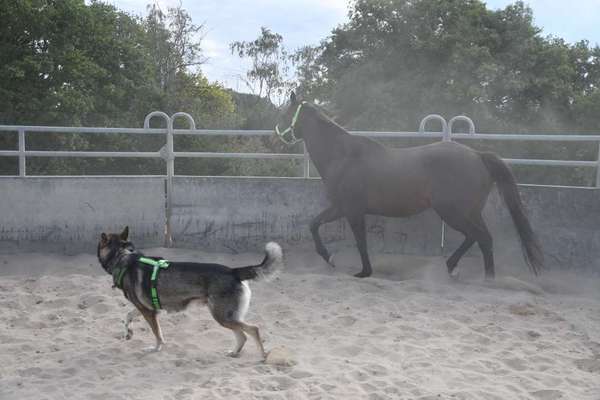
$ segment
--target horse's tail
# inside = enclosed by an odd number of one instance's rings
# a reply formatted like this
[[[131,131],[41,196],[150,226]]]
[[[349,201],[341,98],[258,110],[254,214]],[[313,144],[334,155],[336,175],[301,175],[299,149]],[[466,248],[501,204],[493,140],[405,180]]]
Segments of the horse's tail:
[[[480,155],[485,165],[498,187],[500,193],[510,213],[519,235],[524,256],[526,262],[534,274],[538,275],[543,267],[544,263],[544,257],[539,243],[527,217],[520,197],[514,176],[508,166],[496,154],[489,152],[481,152]]]

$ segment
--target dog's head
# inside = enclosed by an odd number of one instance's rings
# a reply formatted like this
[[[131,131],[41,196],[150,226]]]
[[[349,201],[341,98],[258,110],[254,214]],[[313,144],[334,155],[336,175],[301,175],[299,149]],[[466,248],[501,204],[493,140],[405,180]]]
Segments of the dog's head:
[[[115,260],[126,251],[131,252],[135,251],[133,244],[128,241],[128,236],[129,230],[127,225],[122,232],[118,234],[116,233],[102,233],[98,244],[97,253],[98,259],[103,268],[111,275],[113,267]]]

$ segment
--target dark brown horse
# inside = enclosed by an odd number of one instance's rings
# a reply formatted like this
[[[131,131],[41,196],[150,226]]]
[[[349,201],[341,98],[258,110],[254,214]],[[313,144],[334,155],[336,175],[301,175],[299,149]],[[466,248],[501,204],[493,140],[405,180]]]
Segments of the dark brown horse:
[[[369,277],[373,270],[367,252],[365,218],[367,214],[395,217],[407,217],[433,208],[446,224],[465,235],[465,240],[447,260],[448,273],[452,274],[460,259],[476,241],[483,253],[486,279],[494,278],[492,238],[482,216],[482,209],[495,182],[512,216],[520,238],[526,262],[536,275],[543,266],[543,255],[523,208],[515,180],[508,166],[493,153],[477,151],[455,142],[440,142],[423,146],[398,149],[388,148],[368,138],[351,135],[309,103],[298,101],[292,92],[289,106],[283,115],[280,125],[289,127],[282,132],[276,127],[277,134],[287,143],[303,139],[314,164],[321,176],[331,205],[312,220],[310,227],[317,251],[328,263],[332,259],[319,234],[319,226],[345,216],[355,237],[362,262],[362,271],[354,276]]]

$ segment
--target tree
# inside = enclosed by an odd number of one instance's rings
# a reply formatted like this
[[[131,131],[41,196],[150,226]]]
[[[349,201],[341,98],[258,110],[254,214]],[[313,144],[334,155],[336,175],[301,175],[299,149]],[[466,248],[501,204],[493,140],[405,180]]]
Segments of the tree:
[[[153,88],[147,85],[150,73],[145,52],[138,45],[144,34],[136,20],[106,4],[93,2],[87,7],[83,0],[65,0],[58,2],[33,0],[26,2],[4,2],[0,19],[0,123],[43,124],[62,124],[77,125],[81,124],[108,125],[119,124],[134,118],[139,120],[139,109],[154,98]]]
[[[110,5],[94,1],[86,5],[83,0],[35,0],[12,2],[0,0],[0,97],[0,124],[111,126],[139,126],[148,112],[159,109],[169,112],[186,111],[196,115],[200,126],[231,127],[236,123],[234,104],[230,93],[217,84],[210,84],[197,68],[202,62],[199,33],[202,28],[193,24],[188,14],[180,8],[170,9],[166,17],[159,16],[159,10],[151,9],[149,17],[143,21],[118,10]],[[141,138],[130,135],[107,135],[46,134],[29,136],[27,143],[37,149],[136,150],[157,150],[165,142],[161,137]],[[72,159],[34,159],[28,160],[28,172],[33,173],[111,173],[160,173],[160,161]],[[12,159],[0,158],[0,171],[15,174],[16,163]],[[15,148],[16,141],[8,135],[3,133],[0,137],[0,148]]]
[[[173,94],[173,88],[177,85],[176,80],[184,75],[191,68],[199,67],[207,60],[202,55],[201,45],[203,26],[193,24],[190,16],[181,6],[169,8],[165,15],[158,5],[154,4],[148,6],[148,14],[145,20],[144,25],[147,35],[147,43],[152,61],[156,69],[155,73],[160,89],[165,93]]]
[[[259,98],[264,97],[271,102],[280,103],[285,93],[290,87],[290,83],[287,76],[289,72],[289,58],[287,52],[282,44],[283,39],[281,35],[270,31],[268,28],[261,27],[261,35],[255,40],[250,42],[242,41],[238,41],[231,44],[230,47],[232,54],[236,54],[241,58],[249,58],[252,62],[252,68],[246,73],[246,84]]]
[[[521,1],[497,11],[487,9],[480,0],[443,1],[439,0],[356,0],[350,12],[350,22],[336,29],[320,46],[302,49],[296,56],[299,65],[300,87],[306,95],[332,107],[346,125],[353,128],[374,129],[413,129],[424,115],[433,112],[449,115],[464,114],[472,116],[483,130],[515,131],[581,129],[590,129],[595,123],[583,122],[580,112],[589,116],[590,102],[594,103],[600,82],[597,71],[599,62],[598,51],[590,48],[585,41],[571,46],[560,39],[541,37],[539,29],[532,24],[532,12]]]

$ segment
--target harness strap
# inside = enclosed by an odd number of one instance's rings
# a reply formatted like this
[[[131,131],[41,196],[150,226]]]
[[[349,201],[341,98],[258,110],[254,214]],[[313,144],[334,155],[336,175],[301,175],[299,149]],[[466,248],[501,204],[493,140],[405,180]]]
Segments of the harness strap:
[[[155,260],[150,258],[144,257],[140,257],[138,261],[142,263],[153,267],[151,278],[151,288],[150,292],[153,306],[155,310],[160,310],[161,308],[160,302],[157,289],[158,273],[160,269],[164,269],[168,268],[170,264],[167,260]]]

